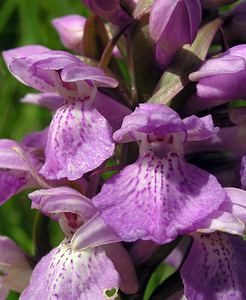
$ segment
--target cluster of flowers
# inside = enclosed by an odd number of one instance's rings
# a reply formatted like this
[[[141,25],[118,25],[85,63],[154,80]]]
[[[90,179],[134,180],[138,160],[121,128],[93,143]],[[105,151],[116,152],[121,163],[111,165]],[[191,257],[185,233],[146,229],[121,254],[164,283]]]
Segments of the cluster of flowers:
[[[246,142],[246,107],[233,105],[231,100],[246,99],[246,53],[245,36],[246,1],[219,17],[218,7],[235,1],[196,0],[111,1],[87,0],[83,2],[95,13],[88,20],[78,15],[59,17],[52,22],[65,46],[76,53],[54,51],[42,46],[32,45],[4,51],[3,57],[11,73],[23,83],[41,92],[25,96],[21,102],[36,104],[50,109],[53,117],[50,125],[42,131],[29,134],[20,142],[4,139],[0,140],[0,203],[4,204],[9,198],[25,189],[38,189],[28,194],[34,208],[59,223],[65,235],[63,242],[38,261],[34,268],[25,253],[7,237],[0,237],[0,299],[5,299],[10,289],[20,292],[22,300],[39,299],[119,299],[143,299],[143,275],[139,270],[159,251],[163,260],[169,255],[182,279],[182,287],[166,295],[165,284],[154,293],[152,299],[185,299],[194,300],[221,299],[246,300],[246,241],[241,237],[245,234],[246,214]],[[89,51],[95,53],[93,37],[98,29],[116,33],[105,49],[99,64]],[[113,62],[120,61],[128,64],[133,97],[129,96],[127,84],[120,73],[116,74]],[[146,48],[136,53],[134,46],[144,27]],[[144,99],[139,97],[150,81],[155,86]],[[144,82],[141,77],[150,63],[155,72],[147,75]],[[101,173],[115,169],[117,174],[106,180]],[[210,44],[218,40],[223,45],[212,52]],[[182,72],[186,63],[192,64],[193,69],[187,73]],[[205,61],[196,51],[205,51]],[[184,45],[195,42],[197,47]],[[206,36],[203,30],[210,25]],[[175,98],[181,104],[174,106]],[[145,51],[151,58],[145,57]]]

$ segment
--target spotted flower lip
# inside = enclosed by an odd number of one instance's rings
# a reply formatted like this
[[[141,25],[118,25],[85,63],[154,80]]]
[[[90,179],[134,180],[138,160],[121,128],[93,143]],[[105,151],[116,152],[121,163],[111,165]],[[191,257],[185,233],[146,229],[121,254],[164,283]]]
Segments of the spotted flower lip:
[[[171,60],[173,56],[184,44],[189,43],[191,44],[195,38],[201,21],[201,5],[199,0],[180,0],[176,1],[168,0],[166,1],[158,0],[153,3],[150,15],[150,34],[156,44],[156,57],[159,64],[163,66],[167,66]],[[173,30],[174,26],[176,30]]]
[[[245,86],[240,83],[245,80],[246,76],[246,49],[245,45],[237,45],[239,46],[232,47],[219,57],[208,60],[203,64],[199,70],[195,72],[190,74],[189,78],[193,81],[198,81],[197,87],[197,95],[200,99],[209,100],[222,100],[225,102],[235,99],[245,99],[246,95],[246,91]]]
[[[66,236],[63,242],[42,259],[35,268],[28,287],[22,294],[20,299],[30,299],[30,295],[34,293],[35,297],[57,297],[62,300],[69,299],[105,299],[105,291],[115,289],[115,294],[112,299],[116,298],[119,286],[126,293],[135,292],[138,287],[136,276],[133,265],[125,249],[119,244],[109,245],[102,247],[100,243],[95,246],[83,251],[79,251],[73,247],[71,240],[75,232],[95,214],[96,210],[93,206],[90,200],[72,188],[64,187],[36,191],[28,195],[32,201],[32,207],[40,210],[47,215],[51,216],[56,215]]]
[[[212,234],[195,234],[191,249],[181,269],[181,275],[184,285],[184,293],[188,299],[192,300],[219,299],[225,299],[232,300],[236,299],[241,300],[246,297],[245,291],[246,277],[245,268],[246,242],[239,237],[234,236],[224,233],[216,232]]]

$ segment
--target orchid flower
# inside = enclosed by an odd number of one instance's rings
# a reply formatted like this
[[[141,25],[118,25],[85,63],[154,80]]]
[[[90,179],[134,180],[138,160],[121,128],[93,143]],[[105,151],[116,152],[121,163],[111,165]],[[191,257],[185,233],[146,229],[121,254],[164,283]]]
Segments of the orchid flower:
[[[40,210],[45,214],[59,220],[60,225],[64,232],[65,238],[61,244],[40,260],[34,270],[29,285],[21,295],[20,300],[43,297],[49,299],[57,298],[62,300],[73,299],[116,299],[119,287],[126,293],[134,293],[138,287],[135,273],[133,265],[125,249],[119,244],[114,244],[103,247],[99,245],[82,251],[79,251],[73,248],[71,241],[75,232],[97,212],[89,199],[73,189],[65,187],[60,187],[46,190],[38,190],[28,195],[32,201],[32,207]]]
[[[40,53],[40,48],[33,47],[33,54],[30,56],[31,49],[26,47],[3,52],[6,62],[9,63],[9,68],[14,75],[22,81],[31,86],[43,92],[59,93],[64,99],[64,104],[56,110],[51,123],[45,151],[46,161],[39,172],[48,179],[56,179],[67,178],[72,181],[80,178],[83,174],[96,168],[112,155],[114,148],[114,143],[112,139],[112,130],[107,120],[98,111],[93,104],[97,91],[97,86],[105,86],[114,87],[118,84],[116,80],[108,76],[100,69],[88,66],[76,57],[68,53],[61,51],[44,50]]]
[[[142,104],[130,115],[125,117],[121,128],[114,133],[114,139],[118,142],[124,143],[137,140],[141,140],[139,157],[135,163],[127,167],[104,184],[100,193],[93,198],[93,204],[98,208],[104,221],[125,241],[134,241],[138,239],[151,240],[160,244],[169,242],[174,239],[177,235],[191,232],[199,228],[208,217],[208,216],[217,211],[221,204],[226,200],[227,196],[223,189],[214,176],[186,162],[183,153],[183,144],[188,140],[198,141],[206,139],[215,134],[216,130],[209,116],[200,119],[194,116],[181,120],[178,114],[164,105],[150,104]]]

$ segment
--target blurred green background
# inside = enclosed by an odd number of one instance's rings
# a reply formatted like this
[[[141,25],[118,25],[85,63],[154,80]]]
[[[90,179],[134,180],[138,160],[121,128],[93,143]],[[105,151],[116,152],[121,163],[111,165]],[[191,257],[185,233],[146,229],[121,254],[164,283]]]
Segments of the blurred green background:
[[[77,14],[86,15],[87,11],[82,5],[80,0],[44,0],[40,1],[26,0],[0,0],[0,51],[29,44],[40,44],[53,49],[64,49],[55,30],[51,24],[51,19],[68,14]],[[25,134],[42,129],[48,125],[51,118],[50,114],[47,110],[28,104],[20,104],[19,101],[25,94],[32,91],[31,89],[18,82],[8,71],[1,56],[0,61],[0,138],[6,138],[20,140]],[[11,237],[29,253],[33,253],[32,232],[33,224],[36,213],[35,211],[30,211],[30,201],[28,200],[27,193],[21,193],[0,207],[0,235],[6,235]],[[56,225],[52,224],[50,230],[54,232],[53,237],[53,244],[57,244],[62,235]],[[11,293],[8,299],[14,300],[18,298],[17,294]]]

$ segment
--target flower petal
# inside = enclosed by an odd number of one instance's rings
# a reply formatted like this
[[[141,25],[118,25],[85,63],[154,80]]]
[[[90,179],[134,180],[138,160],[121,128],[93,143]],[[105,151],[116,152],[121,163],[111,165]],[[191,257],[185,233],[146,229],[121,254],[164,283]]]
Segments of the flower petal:
[[[85,173],[94,169],[102,164],[105,160],[111,156],[114,150],[114,144],[112,140],[112,131],[107,121],[97,110],[92,108],[85,103],[79,101],[75,101],[60,107],[56,112],[51,123],[49,133],[46,149],[46,160],[40,172],[43,175],[48,179],[59,179],[67,177],[70,180],[74,180],[79,178]]]
[[[27,185],[29,177],[26,172],[20,172],[12,173],[8,171],[1,171],[0,169],[0,205],[4,204],[5,202],[13,196],[21,191]]]
[[[187,133],[187,141],[196,141],[205,140],[211,137],[217,133],[219,128],[215,128],[213,122],[212,116],[210,115],[204,116],[206,117],[199,118],[194,115],[191,116],[184,119],[183,120],[183,121],[186,127]]]
[[[74,235],[71,241],[72,247],[75,250],[81,250],[90,248],[95,247],[100,245],[104,245],[114,243],[121,241],[121,238],[104,222],[99,213],[98,213],[88,221],[77,230]]]
[[[24,96],[20,101],[23,103],[28,103],[33,104],[50,109],[50,110],[54,111],[64,104],[64,98],[58,94],[54,93],[42,93],[34,94],[30,93]]]
[[[217,232],[209,235],[201,234],[194,235],[194,240],[190,251],[181,269],[181,276],[183,280],[185,295],[190,300],[224,299],[231,300],[242,300],[246,298],[246,293],[245,289],[246,283],[246,266],[245,262],[246,250],[246,242],[239,237],[232,236]]]
[[[35,132],[25,135],[22,141],[22,144],[26,146],[31,148],[35,148],[35,150],[41,150],[45,149],[45,148],[47,141],[49,128],[47,127],[41,131]]]
[[[98,92],[97,92],[94,103],[93,104],[96,109],[108,120],[114,131],[120,128],[124,117],[130,114],[131,110],[125,106],[121,104],[112,98],[105,94]]]
[[[147,152],[144,156],[139,158],[135,163],[127,167],[104,184],[101,192],[93,198],[93,203],[99,210],[106,224],[113,228],[116,233],[125,241],[134,241],[138,239],[152,240],[158,243],[167,243],[174,239],[177,235],[191,232],[199,228],[200,223],[216,210],[225,199],[226,195],[222,188],[214,176],[194,166],[187,163],[174,152],[169,153],[167,157],[162,159],[157,158],[152,152]]]
[[[137,140],[143,140],[148,133],[152,133],[162,138],[165,134],[175,132],[185,132],[185,127],[179,116],[176,112],[165,105],[161,104],[156,104],[144,103],[146,104],[141,104],[136,108],[134,112],[124,118],[122,126],[119,130],[115,132],[113,136],[115,141],[119,142],[124,143]]]
[[[113,264],[106,255],[104,250],[100,247],[80,252],[72,251],[69,240],[62,242],[58,247],[53,250],[38,263],[33,272],[30,283],[26,290],[21,295],[20,300],[40,299],[38,298],[47,299],[72,300],[77,299],[90,300],[94,299],[103,300],[107,299],[106,291],[109,290],[115,289],[115,294],[111,299],[115,299],[117,295],[117,291],[120,281],[119,275],[115,269]]]
[[[81,216],[85,220],[89,219],[95,214],[96,210],[93,206],[91,200],[86,197],[77,191],[71,188],[67,187],[56,187],[58,188],[53,188],[45,190],[46,189],[38,190],[33,192],[28,195],[32,202],[32,207],[41,210],[45,214],[54,214],[68,212],[75,213]]]

